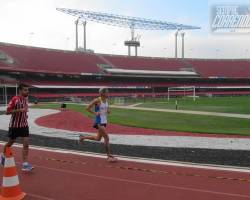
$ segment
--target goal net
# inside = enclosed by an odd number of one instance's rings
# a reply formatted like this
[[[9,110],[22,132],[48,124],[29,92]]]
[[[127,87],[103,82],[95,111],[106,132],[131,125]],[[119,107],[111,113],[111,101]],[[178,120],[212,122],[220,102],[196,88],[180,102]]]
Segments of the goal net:
[[[194,102],[197,97],[196,94],[195,86],[183,86],[179,87],[169,87],[168,90],[168,102],[171,96],[176,96],[174,97],[178,96],[189,97],[193,98]]]
[[[114,97],[114,102],[113,100],[114,104],[115,105],[125,105],[125,97]]]

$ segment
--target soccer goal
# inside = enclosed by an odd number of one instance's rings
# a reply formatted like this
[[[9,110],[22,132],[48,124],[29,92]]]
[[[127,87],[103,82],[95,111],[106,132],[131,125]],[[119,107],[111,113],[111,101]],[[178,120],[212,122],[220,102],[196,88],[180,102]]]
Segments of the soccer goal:
[[[8,101],[10,100],[12,96],[17,95],[17,84],[9,84],[1,83],[0,81],[0,106],[6,106],[8,105]]]
[[[0,84],[0,105],[5,106],[8,104],[8,100],[7,87],[6,85]]]
[[[114,97],[114,105],[125,105],[125,97]]]
[[[195,101],[197,96],[196,95],[196,91],[195,86],[182,86],[180,87],[169,87],[168,90],[168,101],[170,100],[170,96],[173,95],[173,96],[177,96],[192,97],[193,99],[193,101]]]

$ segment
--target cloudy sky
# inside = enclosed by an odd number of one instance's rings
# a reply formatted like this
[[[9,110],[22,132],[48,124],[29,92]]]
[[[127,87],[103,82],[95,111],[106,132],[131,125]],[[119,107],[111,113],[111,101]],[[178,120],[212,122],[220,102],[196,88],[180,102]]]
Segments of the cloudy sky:
[[[61,49],[74,50],[75,46],[75,28],[74,24],[75,18],[60,12],[56,11],[56,7],[93,11],[155,19],[198,26],[202,28],[201,30],[187,31],[186,36],[185,52],[186,57],[205,58],[250,58],[250,34],[237,34],[229,35],[225,34],[217,35],[210,32],[210,9],[213,4],[239,4],[250,5],[250,0],[165,0],[65,0],[0,0],[0,42],[4,42],[50,48]],[[123,46],[124,40],[130,39],[130,32],[128,29],[113,27],[92,22],[88,22],[87,27],[87,48],[99,53],[127,54],[127,48]],[[139,30],[135,33],[141,35],[141,44],[142,46],[139,50],[139,55],[146,56],[174,57],[174,31],[143,31]],[[79,27],[80,39],[80,47],[82,44],[82,27]],[[179,42],[179,51],[182,45]]]

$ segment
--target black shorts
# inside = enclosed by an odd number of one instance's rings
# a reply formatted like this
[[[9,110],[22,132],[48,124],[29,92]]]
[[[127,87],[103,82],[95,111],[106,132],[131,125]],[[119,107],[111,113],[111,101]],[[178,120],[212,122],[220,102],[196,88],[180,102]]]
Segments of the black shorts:
[[[93,126],[93,128],[94,128],[98,129],[98,125],[106,127],[108,125],[106,123],[102,124],[95,123]]]
[[[15,139],[18,137],[29,137],[29,127],[15,128],[11,128],[10,126],[9,130],[8,135],[9,138],[14,140]]]

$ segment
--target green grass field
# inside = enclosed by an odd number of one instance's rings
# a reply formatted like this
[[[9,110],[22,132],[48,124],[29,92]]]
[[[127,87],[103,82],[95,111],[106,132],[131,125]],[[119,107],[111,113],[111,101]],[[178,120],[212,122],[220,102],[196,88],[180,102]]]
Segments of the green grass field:
[[[159,102],[147,102],[143,103],[137,107],[157,108],[166,109],[175,109],[175,102],[177,99],[178,103],[178,109],[185,110],[203,111],[216,112],[231,113],[246,114],[250,114],[250,97],[218,97],[208,98],[200,97],[202,98],[197,98],[195,102],[194,102],[192,98],[172,99],[170,99],[169,103],[167,100]]]
[[[165,130],[180,131],[185,132],[206,133],[229,134],[250,135],[250,119],[243,119],[223,117],[207,116],[187,114],[177,113],[169,113],[146,111],[130,110],[114,108],[111,108],[111,114],[109,117],[109,122],[117,124],[135,127],[140,127],[154,129]],[[209,99],[203,98],[205,99],[200,99],[195,102],[200,106],[194,106],[194,102],[190,100],[182,100],[182,105],[187,110],[191,110],[225,112],[239,113],[250,114],[250,98],[236,98],[234,102],[231,98],[224,98]],[[158,102],[148,102],[139,106],[151,107],[156,108],[170,108],[174,109],[174,105],[171,105],[166,102],[162,103]],[[86,111],[85,106],[81,105],[72,104],[68,104],[68,108],[75,111],[80,112],[92,118]],[[43,108],[59,108],[59,104],[45,104],[34,107]]]

